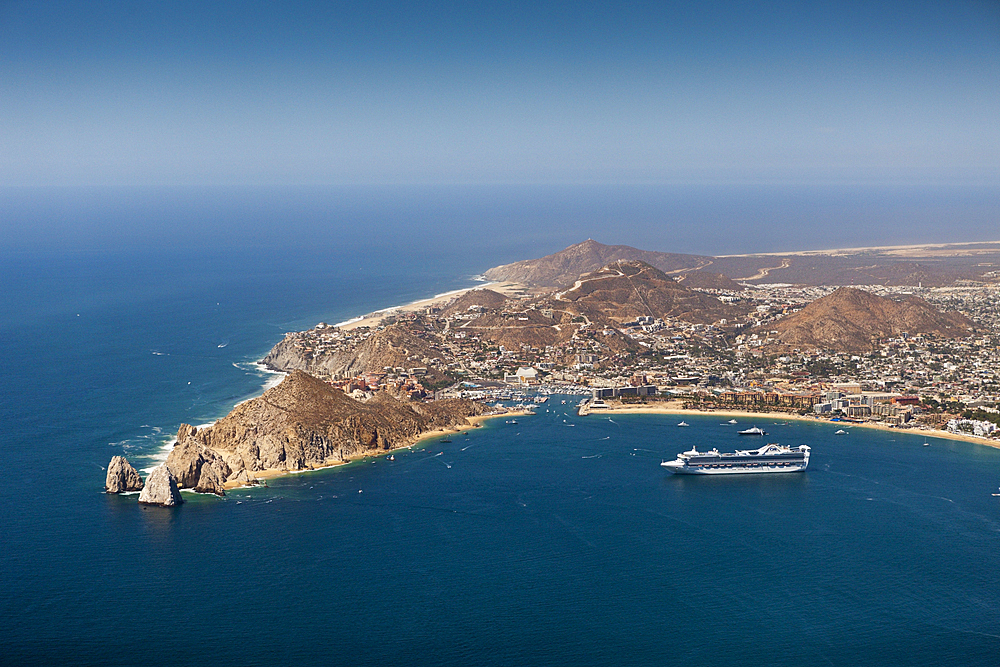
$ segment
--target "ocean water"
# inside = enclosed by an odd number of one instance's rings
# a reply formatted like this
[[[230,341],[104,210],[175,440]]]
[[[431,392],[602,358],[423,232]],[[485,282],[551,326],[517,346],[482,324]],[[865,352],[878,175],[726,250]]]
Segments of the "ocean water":
[[[275,379],[253,365],[283,333],[462,287],[488,266],[559,249],[577,229],[542,219],[555,200],[534,207],[540,222],[518,236],[503,226],[518,208],[497,195],[484,207],[463,200],[351,201],[342,206],[261,199],[225,206],[203,192],[128,200],[18,194],[4,201],[5,222],[48,220],[33,237],[22,230],[0,253],[0,324],[4,377],[0,390],[0,664],[137,664],[208,661],[214,664],[599,665],[857,665],[995,665],[1000,651],[1000,502],[1000,449],[915,436],[854,429],[845,437],[822,425],[761,423],[775,441],[813,446],[812,467],[804,474],[705,479],[667,476],[658,463],[691,446],[728,448],[746,443],[712,416],[686,418],[693,428],[678,430],[666,416],[576,416],[556,399],[516,425],[497,420],[453,440],[340,468],[273,480],[268,489],[239,490],[222,499],[191,494],[178,509],[143,508],[133,496],[105,496],[103,466],[118,453],[145,467],[154,464],[180,423],[209,423]],[[184,243],[167,243],[171,223]]]

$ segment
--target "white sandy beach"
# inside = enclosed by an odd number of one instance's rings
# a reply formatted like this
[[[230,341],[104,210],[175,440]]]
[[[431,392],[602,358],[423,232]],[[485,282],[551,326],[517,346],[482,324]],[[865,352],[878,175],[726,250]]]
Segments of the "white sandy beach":
[[[505,295],[509,297],[514,297],[526,290],[525,286],[514,282],[499,282],[495,283],[486,283],[477,286],[455,290],[403,305],[383,309],[347,320],[336,325],[339,329],[348,330],[368,326],[375,326],[385,317],[391,314],[409,313],[421,311],[431,307],[443,307],[455,299],[468,292],[479,289],[488,289]]]
[[[848,427],[866,428],[911,435],[946,439],[967,442],[996,448],[1000,448],[1000,440],[990,439],[927,428],[915,428],[903,429],[875,423],[836,422],[811,416],[802,416],[794,413],[778,412],[757,412],[734,410],[706,410],[684,409],[680,401],[658,404],[637,404],[633,405],[608,403],[609,408],[589,413],[593,415],[609,413],[692,415],[716,415],[720,417],[745,419],[751,424],[755,421],[771,420],[782,421],[794,420],[825,424],[839,428]]]

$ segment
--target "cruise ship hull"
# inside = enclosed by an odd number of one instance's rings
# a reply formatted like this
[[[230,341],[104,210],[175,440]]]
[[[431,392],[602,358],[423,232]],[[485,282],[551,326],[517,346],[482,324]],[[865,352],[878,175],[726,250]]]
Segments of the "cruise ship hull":
[[[784,465],[772,466],[764,465],[753,467],[733,466],[735,467],[712,468],[697,466],[674,465],[675,461],[668,461],[660,464],[674,474],[696,475],[754,474],[765,473],[778,473],[801,472],[807,469],[807,462],[796,465]]]
[[[662,461],[661,465],[673,474],[704,475],[780,473],[801,472],[806,470],[809,461],[810,449],[806,444],[793,448],[770,443],[756,450],[740,451],[733,453],[721,453],[714,449],[709,452],[699,452],[694,448],[690,451],[679,454],[675,461]]]

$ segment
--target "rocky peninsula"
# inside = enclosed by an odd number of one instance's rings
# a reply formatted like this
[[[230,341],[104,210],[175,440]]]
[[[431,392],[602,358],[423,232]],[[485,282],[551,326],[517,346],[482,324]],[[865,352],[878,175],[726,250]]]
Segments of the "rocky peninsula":
[[[412,444],[421,436],[432,432],[473,426],[469,418],[484,414],[486,407],[470,400],[450,399],[424,403],[397,398],[384,391],[363,403],[303,371],[292,371],[283,381],[260,396],[238,405],[225,417],[210,427],[200,429],[184,424],[180,427],[175,445],[162,468],[177,488],[224,495],[226,489],[255,483],[259,478],[338,465],[363,456],[375,455]],[[158,467],[146,482],[147,490],[158,471]],[[151,501],[155,504],[169,505],[174,503]]]
[[[490,269],[486,278],[507,282],[451,293],[331,326],[321,322],[310,330],[287,333],[261,361],[265,366],[288,374],[281,384],[240,405],[209,428],[182,425],[166,462],[166,484],[214,495],[270,476],[330,466],[406,446],[426,435],[465,427],[490,408],[460,396],[488,397],[489,391],[466,392],[463,382],[493,387],[549,384],[592,387],[608,397],[683,399],[693,405],[735,409],[761,405],[795,412],[827,410],[902,427],[917,418],[927,427],[956,418],[996,420],[997,314],[1000,244],[977,244],[967,247],[890,248],[783,255],[708,257],[649,252],[587,240],[554,255]],[[105,490],[113,494],[143,489],[142,481],[127,461],[115,459],[109,467]]]

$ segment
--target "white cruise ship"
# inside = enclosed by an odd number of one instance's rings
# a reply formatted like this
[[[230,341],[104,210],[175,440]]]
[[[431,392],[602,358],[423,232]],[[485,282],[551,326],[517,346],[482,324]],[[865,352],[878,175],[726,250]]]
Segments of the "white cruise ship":
[[[794,472],[803,471],[808,467],[810,448],[806,445],[791,447],[774,444],[769,444],[754,450],[738,450],[733,453],[721,453],[716,449],[706,452],[698,452],[694,446],[690,451],[679,454],[675,461],[664,461],[660,464],[674,474],[725,474]]]

